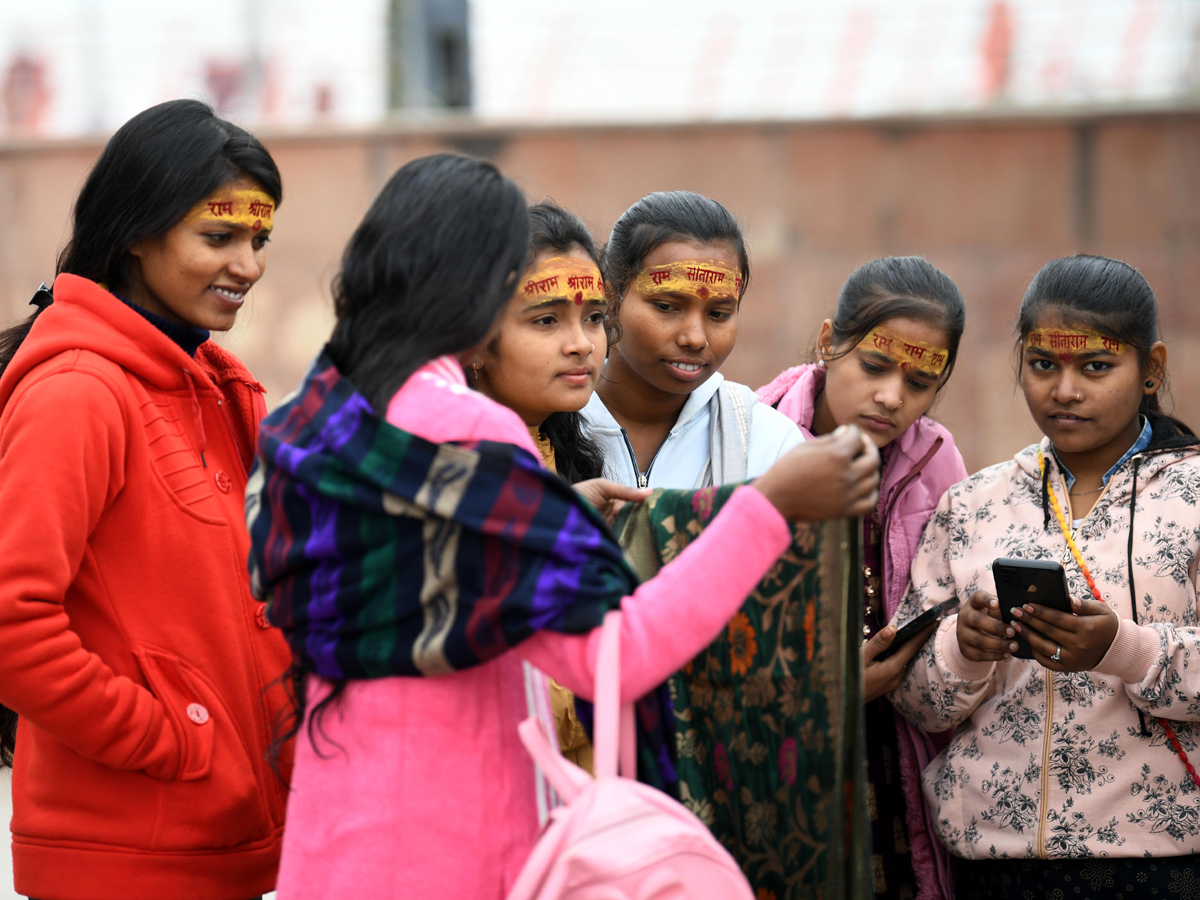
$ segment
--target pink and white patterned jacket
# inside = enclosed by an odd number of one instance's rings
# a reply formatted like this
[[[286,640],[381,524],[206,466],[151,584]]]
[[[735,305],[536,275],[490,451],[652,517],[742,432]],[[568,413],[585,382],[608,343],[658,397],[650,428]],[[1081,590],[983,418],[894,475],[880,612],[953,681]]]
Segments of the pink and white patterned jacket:
[[[924,771],[923,786],[940,838],[954,854],[968,859],[1175,856],[1200,853],[1200,795],[1157,719],[1168,718],[1190,758],[1200,757],[1200,627],[1197,616],[1197,565],[1200,554],[1200,441],[1177,431],[1171,419],[1157,418],[1150,446],[1121,465],[1076,531],[1075,539],[1104,599],[1120,617],[1118,635],[1093,671],[1056,674],[1032,660],[1012,659],[998,664],[970,662],[961,654],[956,635],[957,616],[948,616],[914,661],[901,687],[889,696],[898,711],[920,727],[935,732],[958,726],[952,741]],[[964,605],[976,589],[996,592],[990,568],[995,558],[1057,559],[1065,565],[1072,596],[1089,597],[1089,589],[1046,502],[1035,445],[951,488],[936,508],[911,571],[912,582],[901,609],[902,619],[956,594]],[[1051,483],[1061,503],[1068,499],[1062,473],[1045,438],[1041,445]]]

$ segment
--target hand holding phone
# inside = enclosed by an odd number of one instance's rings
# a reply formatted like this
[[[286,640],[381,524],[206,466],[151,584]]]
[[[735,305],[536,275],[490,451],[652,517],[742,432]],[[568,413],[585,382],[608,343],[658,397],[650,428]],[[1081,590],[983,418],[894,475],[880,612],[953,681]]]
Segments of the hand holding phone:
[[[1068,614],[1073,612],[1063,566],[1056,561],[1000,558],[993,562],[992,569],[1002,621],[1011,624],[1014,620],[1012,610],[1031,603]],[[1012,655],[1017,658],[1033,659],[1033,651],[1024,635],[1017,634],[1014,639],[1019,647]]]
[[[875,656],[875,661],[881,661],[889,657],[899,650],[903,645],[915,637],[929,626],[957,609],[959,602],[958,597],[953,597],[925,610],[899,627],[890,645]]]

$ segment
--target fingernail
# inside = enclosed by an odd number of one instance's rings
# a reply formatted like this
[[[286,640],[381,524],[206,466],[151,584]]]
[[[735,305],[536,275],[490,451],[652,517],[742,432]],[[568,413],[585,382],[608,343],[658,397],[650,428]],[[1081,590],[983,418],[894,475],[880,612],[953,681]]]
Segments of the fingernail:
[[[1018,644],[1014,642],[1012,642],[1009,646],[1010,651],[1011,651],[1015,652],[1018,648]]]
[[[1023,616],[1024,612],[1021,608],[1015,608],[1011,611],[1014,617],[1019,617]]]
[[[1032,614],[1034,611],[1032,605],[1026,605],[1024,608],[1025,611]]]

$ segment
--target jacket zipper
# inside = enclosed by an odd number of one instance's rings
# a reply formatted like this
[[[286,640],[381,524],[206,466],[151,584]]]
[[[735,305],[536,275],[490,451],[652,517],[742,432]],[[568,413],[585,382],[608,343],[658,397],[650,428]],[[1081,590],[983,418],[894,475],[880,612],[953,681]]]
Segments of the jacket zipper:
[[[626,430],[621,426],[621,433],[625,444],[627,448],[639,488],[646,488],[652,466],[662,448],[674,432],[669,432],[652,457],[644,474],[640,470],[635,452],[630,439]]]
[[[1041,780],[1041,793],[1039,805],[1039,815],[1037,853],[1039,858],[1047,859],[1046,840],[1046,831],[1048,819],[1049,765],[1053,716],[1054,681],[1053,681],[1054,671],[1046,669],[1046,720],[1044,729]]]

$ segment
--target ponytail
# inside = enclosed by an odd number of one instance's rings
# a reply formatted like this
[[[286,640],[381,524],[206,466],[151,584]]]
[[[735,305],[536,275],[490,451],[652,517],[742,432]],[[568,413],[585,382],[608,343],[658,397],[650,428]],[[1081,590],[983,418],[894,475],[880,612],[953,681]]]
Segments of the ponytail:
[[[43,311],[54,301],[50,288],[43,282],[29,304],[37,307],[33,314],[23,321],[0,332],[0,376],[2,376],[31,330],[34,322]]]

